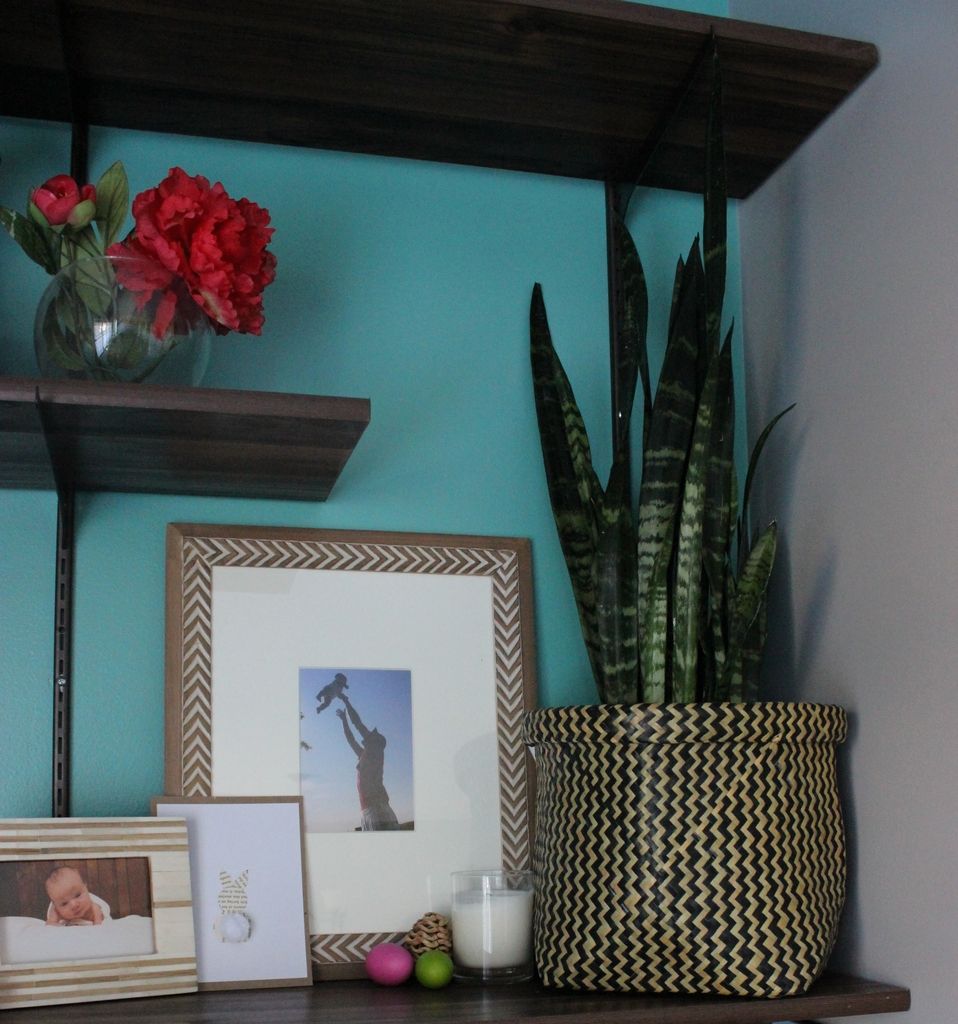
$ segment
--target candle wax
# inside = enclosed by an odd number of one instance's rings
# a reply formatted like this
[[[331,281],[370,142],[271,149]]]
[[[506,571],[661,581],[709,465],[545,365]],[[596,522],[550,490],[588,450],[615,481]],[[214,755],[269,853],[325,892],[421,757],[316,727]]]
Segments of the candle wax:
[[[518,966],[529,962],[531,954],[532,892],[523,890],[495,890],[484,894],[480,891],[457,894],[452,910],[453,955],[456,962],[463,967],[484,969]]]

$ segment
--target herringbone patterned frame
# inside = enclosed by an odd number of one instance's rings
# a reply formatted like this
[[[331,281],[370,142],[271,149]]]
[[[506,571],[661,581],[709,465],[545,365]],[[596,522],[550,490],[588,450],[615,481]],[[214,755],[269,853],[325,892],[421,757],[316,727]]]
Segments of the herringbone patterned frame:
[[[824,968],[835,938],[845,893],[844,836],[835,771],[835,748],[846,736],[845,712],[830,705],[770,703],[647,705],[541,709],[528,716],[524,737],[537,751],[538,785],[537,833],[534,860],[538,886],[535,919],[536,960],[542,980],[549,985],[579,989],[777,997],[804,992]]]
[[[504,867],[527,868],[531,859],[533,769],[521,737],[523,716],[535,703],[531,575],[529,541],[512,538],[346,532],[315,530],[170,524],[167,540],[166,790],[168,795],[212,796],[212,576],[214,567],[224,566],[481,576],[491,579],[499,759],[502,859]],[[314,966],[319,978],[352,976],[372,945],[402,937],[391,933],[351,933],[310,936]]]

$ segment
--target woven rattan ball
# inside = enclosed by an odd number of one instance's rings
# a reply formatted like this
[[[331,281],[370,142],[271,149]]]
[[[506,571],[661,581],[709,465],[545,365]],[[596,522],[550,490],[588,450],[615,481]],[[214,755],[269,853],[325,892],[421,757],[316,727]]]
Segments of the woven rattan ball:
[[[429,912],[420,918],[405,936],[402,943],[409,952],[417,958],[427,951],[438,950],[447,954],[451,952],[452,945],[450,924],[447,918],[439,913]]]

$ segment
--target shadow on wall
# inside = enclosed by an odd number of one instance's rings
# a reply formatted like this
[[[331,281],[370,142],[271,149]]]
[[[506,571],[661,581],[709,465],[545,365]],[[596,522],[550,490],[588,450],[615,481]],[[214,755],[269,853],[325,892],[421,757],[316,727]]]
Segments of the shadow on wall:
[[[858,739],[859,729],[858,715],[846,710],[848,717],[848,738],[844,746],[838,748],[838,773],[839,791],[845,828],[847,876],[846,902],[840,922],[833,956],[836,961],[846,966],[857,961],[860,946],[856,937],[861,935],[863,925],[859,909],[863,904],[862,896],[857,889],[859,855],[858,834],[856,826],[857,817],[850,773],[844,768],[851,760],[851,753]]]
[[[806,690],[811,673],[817,669],[823,622],[827,619],[833,599],[838,559],[835,544],[824,545],[808,591],[810,595],[802,623],[798,623],[793,598],[791,553],[786,530],[782,536],[770,603],[768,656],[763,668],[763,699],[798,700],[809,699]],[[848,718],[848,739],[838,749],[837,775],[845,832],[847,879],[846,902],[840,922],[833,957],[847,965],[855,962],[858,951],[855,937],[861,934],[860,899],[856,889],[859,864],[857,818],[851,775],[848,769],[859,733],[858,716],[846,707]],[[818,679],[815,690],[829,693],[834,687],[829,680]]]
[[[833,597],[838,559],[834,543],[823,547],[808,590],[810,596],[801,621],[794,605],[793,595],[791,550],[787,531],[780,533],[780,544],[771,586],[769,610],[769,637],[762,672],[762,699],[799,701],[809,699],[808,685],[816,666],[823,632],[822,625],[827,618]],[[821,685],[814,688],[818,691],[824,689]]]

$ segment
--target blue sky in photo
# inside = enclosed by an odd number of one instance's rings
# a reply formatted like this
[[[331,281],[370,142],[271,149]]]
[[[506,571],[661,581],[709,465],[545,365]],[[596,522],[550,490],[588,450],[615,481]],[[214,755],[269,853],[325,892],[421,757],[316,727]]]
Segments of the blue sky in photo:
[[[300,749],[301,783],[307,832],[351,832],[359,826],[361,818],[356,781],[356,756],[346,739],[336,710],[345,707],[338,699],[318,715],[316,695],[340,672],[348,678],[347,695],[367,728],[377,728],[386,738],[384,781],[393,809],[401,823],[414,820],[412,726],[412,684],[410,671],[401,669],[362,669],[338,666],[328,668],[300,667],[299,686],[301,720],[300,737],[311,749]]]

